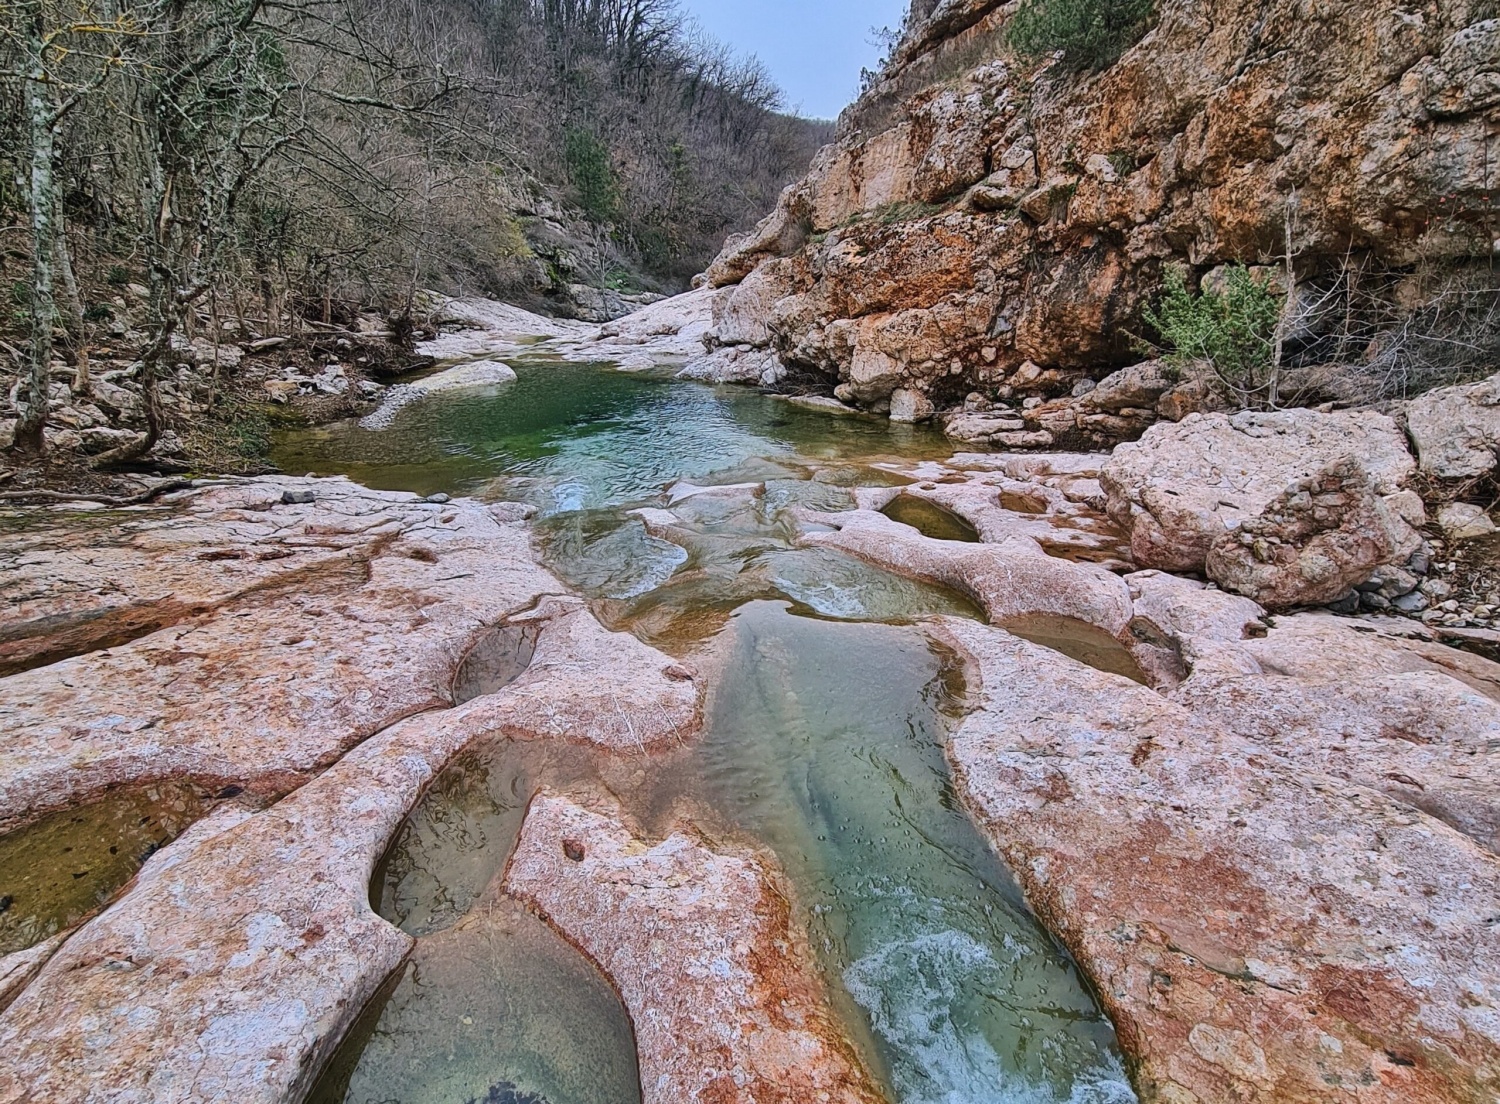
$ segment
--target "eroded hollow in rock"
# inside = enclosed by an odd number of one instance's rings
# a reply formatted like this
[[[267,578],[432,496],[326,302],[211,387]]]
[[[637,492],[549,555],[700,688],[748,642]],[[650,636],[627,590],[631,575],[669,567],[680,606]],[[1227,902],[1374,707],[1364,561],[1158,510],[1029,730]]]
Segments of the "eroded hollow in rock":
[[[186,784],[168,783],[111,796],[90,806],[54,814],[0,838],[0,956],[23,950],[85,920],[110,901],[150,856],[173,840],[207,811],[202,795]]]
[[[535,626],[501,625],[487,632],[468,652],[455,675],[452,693],[454,704],[459,705],[497,692],[512,683],[526,671],[532,661],[539,631]]]
[[[971,524],[956,514],[926,499],[903,493],[894,499],[882,512],[892,520],[916,529],[925,536],[933,539],[971,543],[980,543],[981,537]]]
[[[626,793],[640,763],[595,756],[589,749],[547,741],[501,741],[470,749],[441,774],[395,838],[371,885],[372,904],[381,915],[418,939],[411,961],[390,982],[342,1044],[310,1100],[315,1104],[361,1104],[373,1100],[505,1101],[552,1104],[638,1104],[641,1098],[633,1029],[620,998],[588,959],[500,889],[499,878],[513,849],[532,798],[542,785],[565,789],[593,784],[603,771],[607,787]]]
[[[1061,616],[1042,614],[1031,614],[1002,621],[999,627],[1029,642],[1054,650],[1099,671],[1123,676],[1148,687],[1151,682],[1127,647],[1107,632],[1081,620]]]
[[[1002,508],[1018,513],[1033,515],[1045,515],[1050,507],[1045,496],[1039,493],[1031,493],[1015,490],[1001,491],[999,501]]]

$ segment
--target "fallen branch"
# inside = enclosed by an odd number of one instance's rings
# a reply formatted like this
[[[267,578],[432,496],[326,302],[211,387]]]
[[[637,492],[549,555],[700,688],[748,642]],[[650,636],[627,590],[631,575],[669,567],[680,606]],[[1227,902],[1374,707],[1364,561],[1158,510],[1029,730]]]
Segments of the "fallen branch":
[[[86,502],[98,503],[103,505],[120,507],[146,504],[163,495],[191,488],[194,484],[188,480],[170,480],[137,495],[125,496],[114,496],[98,494],[82,494],[40,490],[15,491],[0,493],[0,502],[13,502],[23,504]]]

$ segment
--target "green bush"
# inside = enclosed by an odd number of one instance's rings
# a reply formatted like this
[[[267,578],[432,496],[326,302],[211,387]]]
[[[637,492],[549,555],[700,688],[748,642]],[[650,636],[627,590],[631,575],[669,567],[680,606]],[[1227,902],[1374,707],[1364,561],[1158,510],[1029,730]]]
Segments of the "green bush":
[[[614,170],[607,145],[588,129],[574,128],[567,131],[564,153],[570,181],[576,190],[580,206],[593,221],[600,224],[612,222],[617,218],[620,198],[617,177]]]
[[[1229,267],[1221,291],[1205,291],[1195,296],[1188,288],[1186,268],[1172,265],[1165,273],[1165,290],[1159,309],[1145,311],[1146,320],[1158,331],[1168,351],[1164,360],[1178,370],[1196,362],[1208,362],[1223,379],[1237,387],[1253,389],[1264,385],[1274,367],[1276,333],[1282,310],[1282,296],[1265,282],[1256,280],[1244,265]]]
[[[1101,69],[1110,66],[1145,33],[1152,15],[1155,0],[1026,0],[1010,22],[1007,38],[1012,48],[1022,55],[1037,56],[1063,51],[1063,64],[1071,70]]]

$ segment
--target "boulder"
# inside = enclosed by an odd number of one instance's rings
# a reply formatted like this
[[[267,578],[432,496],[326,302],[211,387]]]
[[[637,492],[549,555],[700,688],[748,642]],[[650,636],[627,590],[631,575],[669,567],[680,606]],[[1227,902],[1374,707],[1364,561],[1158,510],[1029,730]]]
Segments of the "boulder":
[[[1232,531],[1223,533],[1211,546],[1206,559],[1206,575],[1224,589],[1249,598],[1271,611],[1326,604],[1345,596],[1396,555],[1398,523],[1372,489],[1370,477],[1359,462],[1347,456],[1294,485]]]
[[[825,1101],[829,1104],[877,1104],[881,1099],[831,1013],[804,935],[796,925],[769,856],[712,848],[694,833],[682,830],[655,844],[637,839],[614,804],[597,800],[588,808],[574,799],[545,791],[533,801],[504,879],[507,891],[528,902],[558,932],[597,963],[625,1003],[635,1027],[644,1104],[678,1104],[685,1101]]]
[[[715,349],[708,354],[693,357],[678,373],[678,378],[716,384],[744,384],[770,386],[784,377],[786,370],[774,352],[747,346],[728,346]]]
[[[740,283],[719,292],[713,299],[712,314],[715,340],[725,345],[749,345],[763,347],[771,342],[771,334],[768,324],[776,303],[796,291],[786,262],[763,264]]]
[[[876,347],[861,344],[855,348],[849,370],[847,382],[840,390],[847,390],[848,399],[865,405],[871,405],[890,398],[902,381],[902,371],[900,363]]]
[[[1496,468],[1500,451],[1500,373],[1481,382],[1465,386],[1438,389],[1410,401],[1406,407],[1406,424],[1417,449],[1422,472],[1440,479],[1471,479],[1490,474]]]
[[[1141,567],[1202,574],[1211,547],[1227,532],[1259,514],[1291,486],[1348,457],[1367,474],[1372,492],[1381,498],[1398,494],[1416,469],[1399,428],[1389,417],[1371,412],[1333,413],[1299,410],[1268,413],[1190,415],[1182,423],[1154,425],[1139,442],[1119,446],[1101,475],[1111,518],[1129,534],[1133,557]],[[1410,545],[1411,534],[1402,531],[1395,542],[1400,546]]]
[[[926,421],[934,415],[934,407],[930,399],[920,392],[898,388],[891,396],[890,420],[898,423],[913,424]]]
[[[1454,541],[1470,540],[1495,534],[1497,527],[1486,511],[1481,507],[1467,503],[1451,503],[1441,508],[1438,514],[1438,524],[1447,538]]]
[[[1078,408],[1090,412],[1117,412],[1128,409],[1153,409],[1160,397],[1174,386],[1172,374],[1161,361],[1149,361],[1117,371],[1106,377],[1077,400]]]

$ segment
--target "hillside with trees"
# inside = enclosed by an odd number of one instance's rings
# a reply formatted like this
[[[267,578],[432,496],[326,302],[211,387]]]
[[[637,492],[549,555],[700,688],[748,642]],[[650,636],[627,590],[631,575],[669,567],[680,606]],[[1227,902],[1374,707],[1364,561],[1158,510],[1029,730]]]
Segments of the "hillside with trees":
[[[155,390],[197,339],[269,339],[377,313],[400,343],[422,289],[493,296],[550,313],[601,320],[622,308],[620,294],[680,291],[732,232],[753,225],[826,136],[824,126],[782,114],[779,91],[761,66],[704,37],[671,0],[18,0],[0,22],[0,274],[7,291],[0,331],[17,450],[41,451],[48,390],[90,396],[100,357],[127,389],[139,390],[147,432],[105,455],[122,462],[149,450],[169,427]]]

